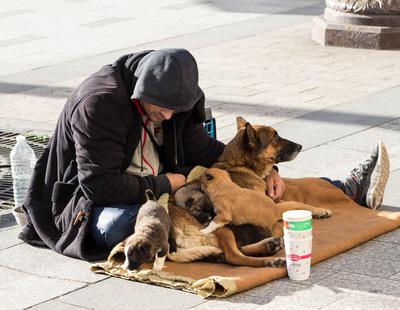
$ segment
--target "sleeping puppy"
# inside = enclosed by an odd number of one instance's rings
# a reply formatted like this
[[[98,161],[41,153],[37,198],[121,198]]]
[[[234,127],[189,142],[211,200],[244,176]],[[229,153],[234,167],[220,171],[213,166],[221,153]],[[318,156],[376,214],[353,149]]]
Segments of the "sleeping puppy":
[[[209,224],[215,215],[214,209],[212,205],[207,196],[202,193],[200,189],[200,180],[195,180],[182,187],[177,190],[174,195],[174,200],[177,207],[185,209],[188,212],[201,224]]]
[[[242,188],[233,182],[230,177],[228,172],[224,170],[216,168],[209,168],[200,178],[201,188],[213,205],[216,215],[207,227],[201,230],[203,233],[208,234],[220,227],[230,224],[238,225],[247,224],[251,224],[263,227],[271,231],[273,236],[282,236],[282,228],[280,223],[278,222],[280,218],[277,209],[273,200],[261,192]]]
[[[145,193],[148,201],[140,207],[136,221],[134,234],[126,239],[124,248],[125,256],[124,268],[130,270],[136,269],[143,263],[154,261],[153,269],[158,271],[163,268],[166,256],[169,251],[171,253],[176,252],[176,245],[171,220],[165,208],[157,202],[152,191],[148,189]]]

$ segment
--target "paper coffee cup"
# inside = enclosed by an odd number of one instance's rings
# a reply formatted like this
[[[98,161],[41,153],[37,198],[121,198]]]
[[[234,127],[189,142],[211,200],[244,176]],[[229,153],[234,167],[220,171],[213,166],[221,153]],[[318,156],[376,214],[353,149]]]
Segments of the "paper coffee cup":
[[[283,215],[284,228],[288,230],[295,231],[301,231],[308,230],[312,228],[312,215],[311,211],[305,210],[291,210],[283,213],[282,217]]]
[[[285,228],[283,229],[284,233],[284,237],[286,237],[290,239],[305,239],[312,238],[312,229],[297,231],[293,230],[289,230]]]
[[[288,275],[291,280],[305,280],[309,278],[311,265],[312,239],[312,237],[303,239],[291,239],[285,235],[284,237],[285,250],[286,256],[286,260]]]
[[[312,240],[312,213],[307,210],[291,210],[283,213],[284,231],[284,240],[286,256],[287,269],[289,278],[293,280],[304,280],[309,279],[311,262]]]

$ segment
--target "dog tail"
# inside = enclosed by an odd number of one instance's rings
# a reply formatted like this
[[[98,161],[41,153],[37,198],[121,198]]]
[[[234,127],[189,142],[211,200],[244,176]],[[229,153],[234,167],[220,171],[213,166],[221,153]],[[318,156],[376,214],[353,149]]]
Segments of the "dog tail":
[[[209,257],[210,256],[216,256],[222,254],[223,252],[222,250],[216,247],[210,246],[197,246],[199,247],[195,247],[186,249],[178,248],[177,252],[174,254],[168,254],[168,256],[167,256],[169,260],[181,263],[191,262],[194,261]]]
[[[147,200],[157,201],[156,200],[158,199],[156,199],[154,194],[151,189],[147,189],[146,188],[145,193]]]

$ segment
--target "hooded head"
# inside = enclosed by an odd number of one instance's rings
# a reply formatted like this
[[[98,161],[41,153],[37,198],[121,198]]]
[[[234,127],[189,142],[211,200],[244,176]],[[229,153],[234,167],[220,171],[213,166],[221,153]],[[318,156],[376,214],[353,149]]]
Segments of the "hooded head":
[[[150,103],[154,105],[172,110],[176,112],[183,112],[191,110],[195,105],[204,95],[198,84],[198,70],[196,62],[193,56],[186,49],[161,49],[149,53],[141,59],[134,73],[134,75],[137,79],[133,92],[132,97]]]

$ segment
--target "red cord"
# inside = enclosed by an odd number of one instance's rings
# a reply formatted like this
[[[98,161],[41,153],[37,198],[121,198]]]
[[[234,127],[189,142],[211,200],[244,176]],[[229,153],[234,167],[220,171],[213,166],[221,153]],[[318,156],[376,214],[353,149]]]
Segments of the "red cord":
[[[143,135],[144,133],[143,140],[141,147],[141,155],[144,162],[148,165],[151,170],[153,175],[155,175],[155,173],[154,169],[151,165],[146,159],[143,154],[144,147],[147,139],[147,135],[146,130],[143,130]],[[136,107],[138,111],[141,116],[145,115],[142,110],[139,103],[139,100],[135,99],[133,99],[133,102]],[[145,121],[144,125],[147,129],[148,122],[149,124],[150,119],[149,118]]]
[[[154,169],[151,165],[146,159],[143,154],[144,147],[147,140],[147,134],[145,130],[143,130],[144,135],[143,139],[142,148],[142,152],[141,152],[143,160],[150,168],[152,172],[153,175],[155,175],[155,173]],[[144,125],[145,126],[147,127],[148,123],[149,123],[150,119],[147,119]]]
[[[145,114],[142,109],[140,105],[140,103],[138,99],[132,99],[133,102],[138,111],[141,116],[145,115]]]

